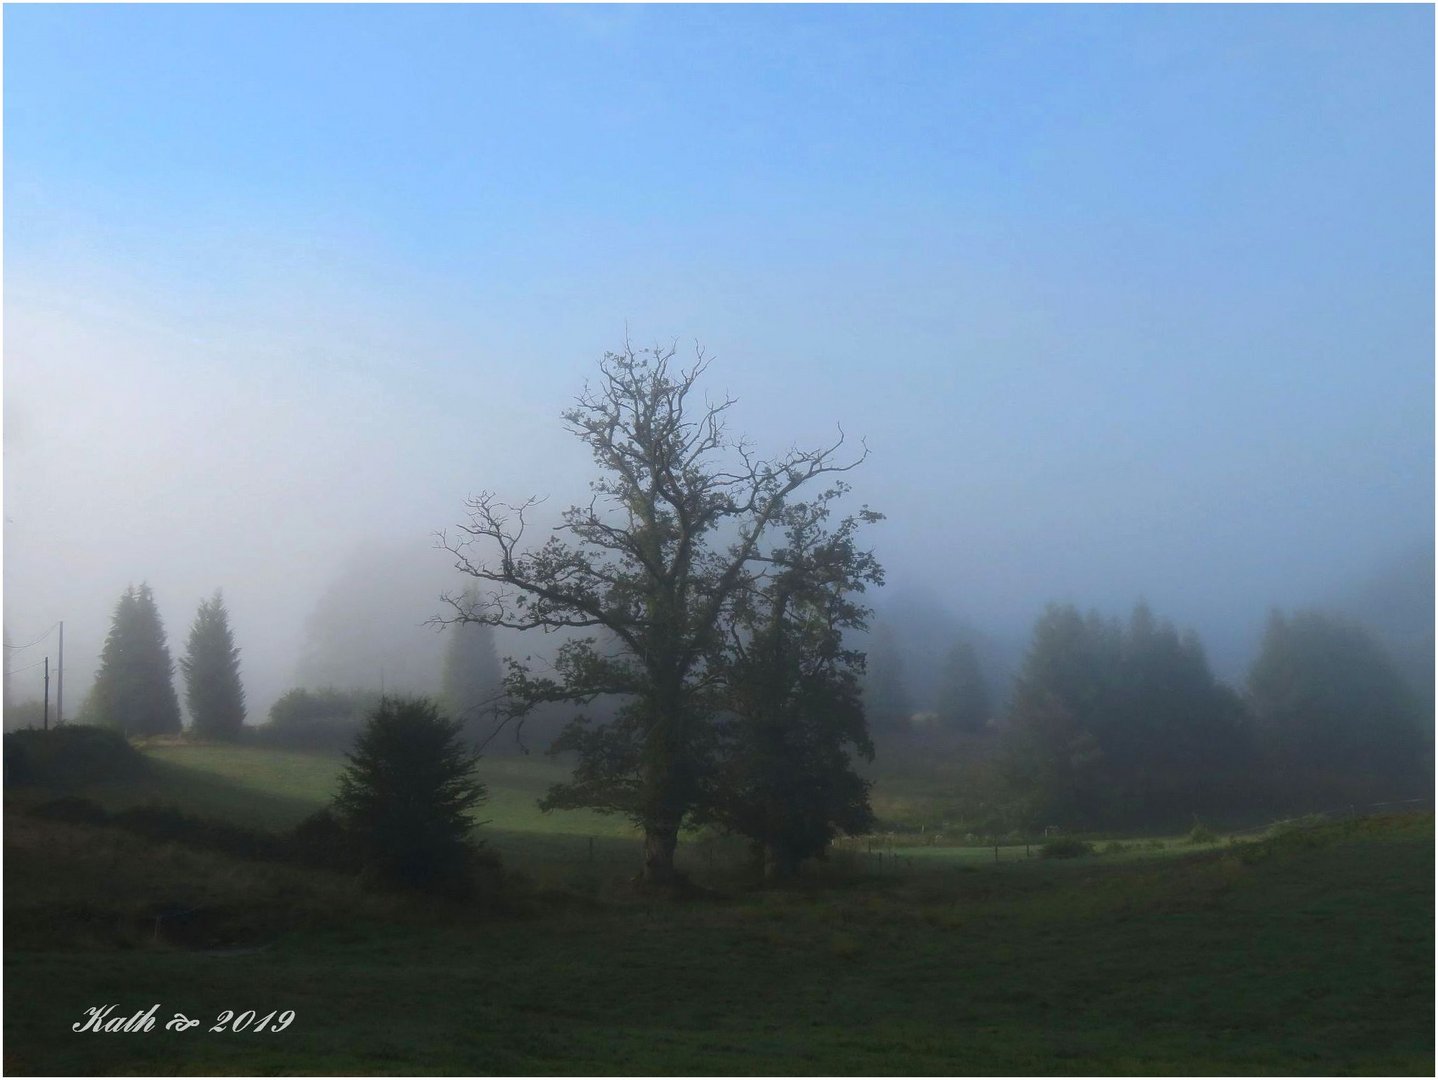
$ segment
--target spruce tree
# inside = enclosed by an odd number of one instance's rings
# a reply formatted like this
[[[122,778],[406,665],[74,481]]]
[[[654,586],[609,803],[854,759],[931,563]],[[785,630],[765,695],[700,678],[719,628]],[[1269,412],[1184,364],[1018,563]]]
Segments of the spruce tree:
[[[914,707],[907,685],[902,654],[892,627],[879,620],[869,632],[866,671],[862,686],[863,702],[872,730],[879,732],[907,732]]]
[[[231,741],[239,738],[245,718],[244,693],[239,673],[238,654],[220,591],[216,592],[212,598],[201,603],[189,636],[186,655],[180,662],[186,684],[186,698],[195,734],[205,738]]]
[[[448,627],[448,643],[443,665],[442,697],[447,711],[472,735],[487,734],[491,726],[486,719],[496,717],[503,690],[503,675],[495,645],[493,627],[475,622],[460,622]],[[465,591],[464,602],[471,608],[480,603],[479,590],[471,588]]]
[[[942,673],[937,706],[943,727],[948,730],[969,733],[982,731],[990,718],[992,706],[986,683],[973,644],[967,641],[957,642],[947,655]]]
[[[1014,787],[1026,797],[1037,824],[1085,825],[1182,824],[1198,813],[1231,812],[1242,794],[1238,789],[1248,749],[1243,707],[1236,694],[1213,676],[1196,634],[1179,632],[1140,603],[1127,624],[1092,613],[1084,617],[1071,605],[1051,606],[1036,624],[1032,645],[1016,681],[1007,727],[1005,763]]]
[[[1281,794],[1295,808],[1335,802],[1412,796],[1431,790],[1431,769],[1417,699],[1377,641],[1357,623],[1324,612],[1309,610],[1287,616],[1275,611],[1270,617],[1261,648],[1249,675],[1248,690],[1261,743]]]
[[[153,594],[147,583],[137,588],[130,586],[118,602],[101,656],[100,667],[85,710],[87,718],[99,724],[117,728],[128,736],[178,733],[181,729],[180,706],[173,682],[173,664]]]
[[[341,772],[335,806],[343,823],[358,838],[376,878],[396,884],[444,890],[461,890],[474,850],[468,837],[474,826],[473,810],[486,799],[486,790],[475,776],[476,754],[464,748],[459,738],[459,725],[446,720],[431,700],[383,698],[357,739],[347,767]]]

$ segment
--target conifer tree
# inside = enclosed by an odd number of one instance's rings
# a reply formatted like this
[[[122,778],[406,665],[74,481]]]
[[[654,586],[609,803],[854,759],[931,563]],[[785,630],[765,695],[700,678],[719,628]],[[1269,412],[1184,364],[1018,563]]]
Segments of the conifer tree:
[[[244,693],[239,673],[238,654],[220,591],[216,592],[212,598],[201,603],[189,636],[186,656],[179,662],[186,680],[186,698],[195,734],[205,738],[234,741],[240,735],[245,717]]]
[[[153,594],[147,583],[137,589],[131,585],[118,601],[103,650],[99,669],[85,709],[86,718],[97,724],[115,727],[127,735],[176,734],[182,729],[179,704],[173,681],[173,664]]]
[[[951,731],[974,733],[983,730],[991,715],[991,701],[975,649],[970,641],[957,642],[947,655],[941,677],[937,707],[944,728]]]
[[[372,870],[381,880],[419,888],[460,889],[474,850],[468,837],[474,826],[473,810],[486,799],[486,791],[475,775],[476,754],[464,748],[459,738],[459,726],[443,717],[436,706],[428,699],[383,698],[356,741],[347,766],[341,774],[335,806],[343,823],[358,837]]]
[[[449,714],[472,735],[487,735],[492,724],[488,722],[496,716],[503,689],[503,675],[495,645],[493,627],[482,623],[461,622],[450,625],[443,669],[442,697]],[[472,588],[465,591],[464,602],[471,609],[480,603],[479,590]]]
[[[1232,811],[1248,747],[1243,708],[1238,696],[1214,677],[1195,634],[1179,632],[1140,603],[1127,624],[1092,613],[1085,617],[1070,605],[1052,605],[1036,624],[1032,645],[1017,680],[1008,719],[1006,767],[1017,790],[1024,793],[1033,814],[1045,824],[1080,825],[1152,823],[1180,824],[1198,813]]]
[[[1260,652],[1249,674],[1248,691],[1262,745],[1281,794],[1297,807],[1339,800],[1405,796],[1430,790],[1431,774],[1416,698],[1376,640],[1356,623],[1312,609],[1289,615],[1271,613]]]
[[[887,622],[879,621],[873,625],[868,642],[866,673],[863,683],[863,700],[871,728],[874,732],[907,731],[914,707],[907,685],[902,654],[892,628]]]

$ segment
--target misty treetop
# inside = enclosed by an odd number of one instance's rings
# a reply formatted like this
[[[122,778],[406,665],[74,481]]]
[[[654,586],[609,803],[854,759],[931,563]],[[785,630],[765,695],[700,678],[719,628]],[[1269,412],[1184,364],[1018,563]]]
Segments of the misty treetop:
[[[992,704],[987,684],[973,643],[962,639],[952,647],[944,659],[938,691],[937,711],[940,723],[945,730],[972,734],[983,731],[991,718]]]
[[[304,623],[304,632],[289,684],[306,687],[369,688],[407,694],[432,694],[440,687],[442,647],[428,621],[434,616],[434,597],[449,583],[450,575],[441,556],[418,557],[420,545],[362,540],[336,562],[330,579],[323,585]]]
[[[1356,623],[1322,611],[1310,610],[1287,615],[1274,611],[1269,619],[1259,654],[1249,674],[1248,693],[1258,732],[1277,784],[1286,796],[1339,801],[1424,794],[1431,780],[1432,732],[1425,734],[1419,699],[1373,636]]]
[[[1027,804],[1030,824],[1103,825],[1184,821],[1194,814],[1230,808],[1249,752],[1249,734],[1240,697],[1214,677],[1197,637],[1156,619],[1146,605],[1139,604],[1126,625],[1093,612],[1084,617],[1071,605],[1051,605],[1035,626],[1032,644],[1016,680],[1005,735],[1005,760],[1010,779]]]
[[[118,728],[127,735],[177,734],[182,726],[178,697],[173,682],[173,664],[153,593],[147,582],[137,588],[130,585],[117,603],[102,653],[95,681],[81,713],[85,722]]]
[[[915,707],[907,684],[904,658],[892,628],[887,622],[875,622],[869,636],[863,687],[863,696],[870,723],[877,732],[907,732]]]
[[[495,643],[493,627],[482,622],[460,621],[449,625],[442,675],[442,699],[451,716],[460,723],[471,737],[485,738],[491,733],[502,710],[504,677]],[[460,599],[464,607],[472,609],[481,603],[479,591],[471,586]]]
[[[245,698],[239,670],[239,650],[235,645],[221,593],[217,590],[213,597],[201,603],[189,635],[186,655],[180,662],[186,685],[186,703],[189,709],[194,733],[200,737],[222,740],[235,740],[241,735],[245,718]]]
[[[455,555],[457,568],[491,589],[480,601],[448,596],[459,620],[513,628],[594,630],[597,636],[568,641],[559,649],[552,674],[537,675],[525,664],[515,664],[506,683],[514,716],[547,700],[584,704],[615,694],[625,701],[612,722],[572,728],[564,744],[580,755],[573,781],[550,792],[549,805],[586,805],[629,814],[644,830],[645,882],[661,886],[675,885],[674,854],[681,826],[711,802],[720,748],[720,717],[729,689],[718,675],[727,641],[743,635],[742,596],[762,589],[761,576],[779,557],[770,533],[782,527],[800,489],[823,476],[853,469],[868,452],[842,459],[843,433],[829,446],[761,459],[745,441],[730,438],[723,423],[734,399],[699,401],[698,384],[709,363],[700,350],[689,369],[676,364],[674,347],[636,350],[626,343],[622,351],[604,355],[597,379],[562,416],[569,431],[589,447],[598,470],[589,504],[569,508],[547,541],[531,547],[525,535],[533,499],[511,505],[486,492],[468,501],[469,519],[441,543]],[[825,566],[825,582],[863,575],[862,568]],[[602,630],[616,649],[598,647]],[[837,489],[815,502],[826,507]]]

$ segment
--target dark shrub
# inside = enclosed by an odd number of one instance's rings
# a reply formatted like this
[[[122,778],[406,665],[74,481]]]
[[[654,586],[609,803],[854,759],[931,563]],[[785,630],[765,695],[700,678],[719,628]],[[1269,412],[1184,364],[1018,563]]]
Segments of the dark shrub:
[[[1070,858],[1095,854],[1095,849],[1092,843],[1069,837],[1050,840],[1041,847],[1040,854],[1042,858]]]
[[[67,724],[48,730],[26,730],[7,733],[4,737],[5,783],[19,785],[70,786],[107,780],[131,778],[143,772],[147,761],[118,730],[75,724]]]

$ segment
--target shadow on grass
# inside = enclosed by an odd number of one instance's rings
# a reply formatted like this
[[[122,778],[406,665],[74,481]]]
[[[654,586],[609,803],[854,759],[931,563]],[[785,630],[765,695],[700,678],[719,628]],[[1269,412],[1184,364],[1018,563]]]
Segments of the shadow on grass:
[[[89,799],[111,812],[148,804],[172,805],[192,815],[275,832],[286,830],[325,804],[321,801],[274,794],[218,776],[213,773],[151,758],[144,776],[128,781],[111,781],[68,788],[37,788],[27,792],[24,798],[29,803],[48,801],[62,795],[75,795]]]

